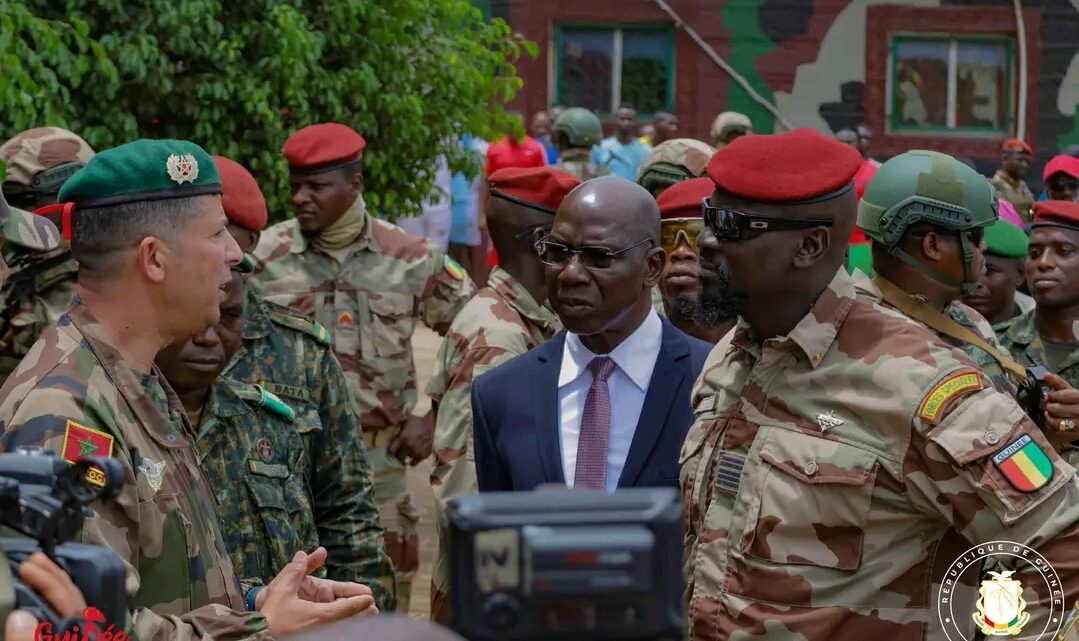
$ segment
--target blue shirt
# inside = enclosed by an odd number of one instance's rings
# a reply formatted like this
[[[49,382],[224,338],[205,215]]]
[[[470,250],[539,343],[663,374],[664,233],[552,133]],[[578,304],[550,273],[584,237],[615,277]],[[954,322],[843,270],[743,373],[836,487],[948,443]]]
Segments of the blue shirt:
[[[598,166],[607,166],[611,173],[633,182],[637,181],[639,168],[652,149],[634,137],[629,144],[624,145],[615,137],[608,137],[593,149],[591,155],[592,163]]]

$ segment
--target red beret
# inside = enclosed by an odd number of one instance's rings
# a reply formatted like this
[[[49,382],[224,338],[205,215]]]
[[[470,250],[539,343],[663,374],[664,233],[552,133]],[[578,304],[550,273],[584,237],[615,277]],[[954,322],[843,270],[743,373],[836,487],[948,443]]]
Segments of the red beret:
[[[349,126],[336,123],[324,123],[306,127],[296,132],[285,141],[282,151],[289,164],[291,173],[303,175],[322,173],[358,160],[366,144],[364,138]]]
[[[230,222],[252,231],[263,231],[269,218],[265,199],[255,179],[243,166],[228,158],[213,155],[222,186],[222,206]]]
[[[1002,151],[1020,151],[1032,155],[1034,153],[1031,147],[1025,142],[1017,138],[1009,138],[1004,140],[1001,147]]]
[[[1068,155],[1063,154],[1054,157],[1047,163],[1043,172],[1043,182],[1047,182],[1051,176],[1057,173],[1064,173],[1075,178],[1079,178],[1079,159]]]
[[[567,172],[549,167],[505,168],[495,171],[488,179],[492,196],[501,198],[517,204],[553,215],[567,194],[581,184],[581,180]]]
[[[849,188],[855,175],[863,163],[862,155],[854,148],[807,128],[800,128],[789,132],[771,135],[756,135],[740,137],[721,149],[708,164],[707,173],[718,188],[737,197],[750,201],[767,203],[792,204],[834,195]]]
[[[709,177],[699,177],[676,183],[665,190],[657,199],[662,219],[679,218],[702,218],[702,200],[712,194],[715,189],[715,185]]]
[[[1055,200],[1048,200],[1035,203],[1032,227],[1043,226],[1064,226],[1079,229],[1079,202]]]

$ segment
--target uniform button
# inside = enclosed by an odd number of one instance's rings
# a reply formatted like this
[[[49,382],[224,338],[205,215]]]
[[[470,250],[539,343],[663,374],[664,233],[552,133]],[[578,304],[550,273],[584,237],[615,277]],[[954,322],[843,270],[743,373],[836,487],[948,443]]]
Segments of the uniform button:
[[[988,444],[996,444],[1000,439],[999,435],[995,431],[990,431],[985,434],[985,439]]]
[[[818,470],[818,466],[816,462],[810,459],[805,465],[803,469],[804,473],[808,476],[813,476]]]

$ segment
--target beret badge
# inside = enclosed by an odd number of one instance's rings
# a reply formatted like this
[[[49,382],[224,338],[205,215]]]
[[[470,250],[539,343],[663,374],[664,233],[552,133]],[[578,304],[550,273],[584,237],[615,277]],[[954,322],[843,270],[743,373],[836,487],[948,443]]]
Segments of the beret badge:
[[[181,154],[183,155],[171,154],[167,160],[166,165],[166,169],[170,179],[179,184],[187,183],[192,183],[198,178],[199,172],[198,162],[192,154]]]

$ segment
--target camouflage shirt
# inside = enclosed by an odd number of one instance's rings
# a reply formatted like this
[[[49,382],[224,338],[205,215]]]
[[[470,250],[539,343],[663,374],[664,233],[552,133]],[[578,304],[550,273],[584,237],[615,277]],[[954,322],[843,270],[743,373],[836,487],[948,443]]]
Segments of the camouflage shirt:
[[[431,483],[439,516],[440,550],[449,551],[443,521],[446,502],[455,496],[479,492],[471,445],[472,435],[471,387],[476,377],[518,355],[525,353],[551,337],[562,328],[558,318],[550,309],[537,303],[526,289],[502,268],[495,267],[490,274],[488,285],[467,303],[453,322],[435,358],[435,368],[426,390],[427,395],[438,405],[433,449],[435,461],[431,476]],[[433,569],[432,617],[446,622],[444,612],[435,612],[445,606],[449,588],[448,557],[440,552]]]
[[[892,641],[944,639],[935,608],[938,585],[949,566],[972,544],[1000,539],[1032,546],[1060,572],[1065,609],[1078,597],[1079,481],[1011,398],[992,389],[971,360],[907,317],[857,293],[851,279],[842,269],[789,335],[756,344],[742,322],[711,353],[693,395],[696,418],[680,454],[687,525],[687,577],[692,639],[769,639],[782,640],[885,639]],[[1019,491],[992,458],[1016,442],[1029,443],[1044,454],[1048,473],[1032,491]],[[1031,631],[1040,629],[1046,618],[1049,595],[1030,591]],[[973,601],[955,606],[961,612],[975,612]]]
[[[998,169],[990,181],[996,191],[998,197],[1011,203],[1024,222],[1030,222],[1033,215],[1032,210],[1036,197],[1023,180],[1014,181],[1003,169]]]
[[[604,165],[597,165],[591,162],[590,150],[580,150],[571,149],[562,152],[561,162],[551,167],[565,171],[584,181],[594,178],[611,175],[610,169]]]
[[[1029,367],[1042,366],[1059,375],[1074,387],[1079,387],[1079,347],[1060,362],[1058,367],[1054,368],[1047,354],[1047,348],[1037,329],[1035,314],[1033,310],[1008,321],[1000,330],[1000,338],[1018,362]],[[1079,332],[1075,332],[1077,337],[1075,342],[1079,343]]]
[[[294,427],[286,406],[264,403],[263,390],[260,386],[219,377],[212,387],[200,414],[196,441],[202,465],[215,491],[225,541],[237,574],[253,583],[268,584],[299,550],[312,552],[319,544],[307,481],[309,464],[302,439]]]
[[[329,554],[326,566],[328,578],[365,584],[372,589],[379,609],[388,613],[395,608],[395,581],[392,566],[386,553],[383,532],[374,503],[370,468],[355,407],[340,365],[329,347],[331,340],[327,331],[317,323],[284,307],[260,299],[249,288],[247,294],[243,342],[222,374],[231,379],[259,385],[278,396],[296,412],[291,426],[303,440],[306,460],[302,466],[306,491],[310,493],[318,543],[326,548]]]
[[[367,215],[362,232],[340,260],[310,246],[295,220],[285,221],[267,229],[254,253],[260,264],[256,267],[254,284],[267,299],[310,315],[333,332],[333,348],[357,401],[364,431],[374,431],[403,425],[418,400],[411,341],[417,318],[422,318],[427,325],[443,334],[461,307],[476,291],[471,281],[458,266],[424,240],[410,235],[394,225]]]
[[[0,416],[5,451],[20,446],[43,446],[72,459],[84,455],[113,455],[125,469],[126,482],[116,502],[94,505],[95,515],[85,522],[82,541],[107,546],[119,554],[128,568],[127,589],[132,612],[132,628],[138,639],[197,639],[208,633],[216,639],[242,638],[254,634],[268,638],[267,624],[262,614],[245,612],[241,589],[221,537],[212,489],[199,464],[191,428],[177,398],[155,371],[143,376],[126,365],[89,309],[78,303],[53,327],[49,328],[0,390]]]
[[[20,247],[12,247],[5,251],[5,262],[11,267],[11,274],[0,292],[3,307],[0,313],[0,385],[15,368],[46,328],[56,323],[62,314],[68,310],[75,296],[78,264],[71,256],[69,245],[66,241],[63,246],[45,253],[39,253]]]

